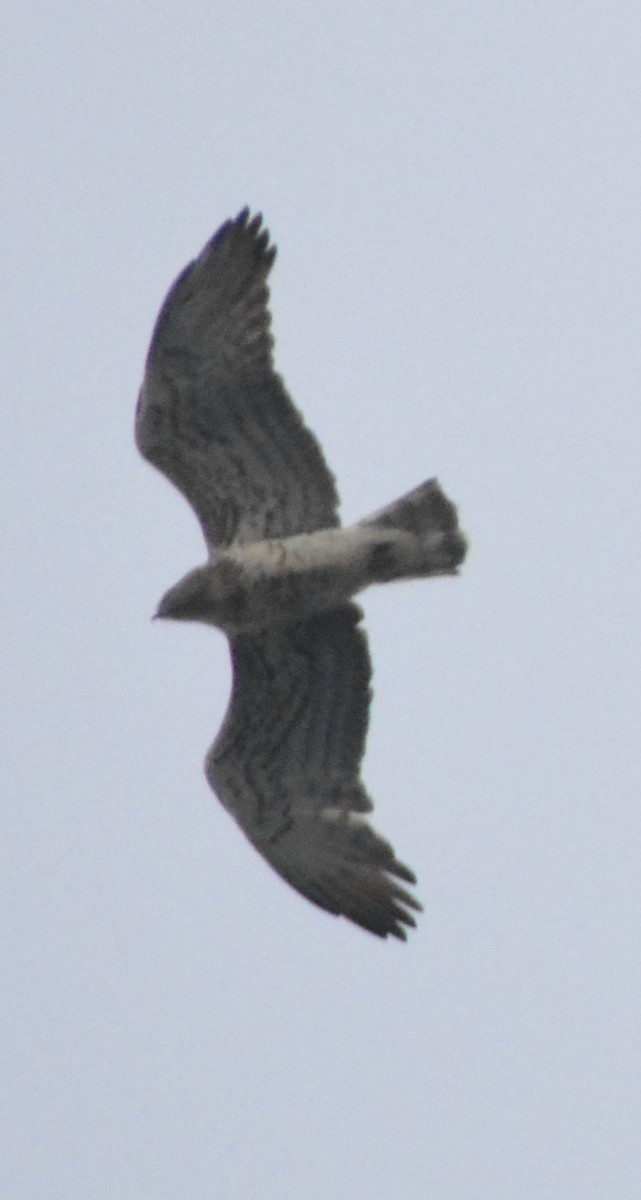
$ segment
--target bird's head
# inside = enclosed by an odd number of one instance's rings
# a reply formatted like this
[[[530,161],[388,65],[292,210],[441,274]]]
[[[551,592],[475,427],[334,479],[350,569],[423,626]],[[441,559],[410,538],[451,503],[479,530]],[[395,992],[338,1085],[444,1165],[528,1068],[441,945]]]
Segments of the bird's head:
[[[191,571],[164,594],[154,615],[158,618],[186,621],[198,621],[221,629],[228,633],[244,627],[245,599],[241,583],[241,573],[236,565],[223,558]]]
[[[217,625],[216,612],[216,598],[212,593],[211,569],[202,566],[191,571],[174,586],[167,591],[160,601],[154,618],[188,621],[198,621]]]

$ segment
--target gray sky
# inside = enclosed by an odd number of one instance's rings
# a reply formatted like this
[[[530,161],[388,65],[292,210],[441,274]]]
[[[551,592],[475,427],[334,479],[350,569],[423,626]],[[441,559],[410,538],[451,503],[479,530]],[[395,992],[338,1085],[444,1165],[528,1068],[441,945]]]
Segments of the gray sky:
[[[641,821],[639,815],[639,402],[641,33],[638,4],[352,2],[46,4],[13,0],[3,18],[2,158],[4,173],[2,358],[5,432],[2,479],[2,923],[4,931],[3,1192],[13,1200],[207,1200],[211,1198],[421,1200],[636,1200],[639,1194]],[[246,204],[263,211],[280,251],[272,286],[278,365],[338,476],[346,520],[363,515],[435,473],[458,505],[473,548],[461,578],[385,588],[365,600],[377,689],[365,769],[379,828],[418,872],[425,913],[407,946],[381,942],[309,906],[264,866],[208,790],[200,765],[228,703],[229,667],[224,638],[203,628],[150,623],[159,595],[204,556],[198,525],[180,496],[136,456],[130,430],[152,322],[171,280],[219,224]]]

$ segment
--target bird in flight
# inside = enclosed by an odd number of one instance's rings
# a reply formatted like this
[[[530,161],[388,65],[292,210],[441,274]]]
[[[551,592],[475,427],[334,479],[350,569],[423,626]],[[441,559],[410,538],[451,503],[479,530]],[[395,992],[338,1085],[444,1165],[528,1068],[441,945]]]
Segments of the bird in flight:
[[[209,556],[206,564],[191,571],[161,598],[157,617],[202,622],[222,630],[229,639],[233,676],[231,700],[221,729],[205,760],[205,772],[211,787],[258,851],[285,880],[315,904],[379,936],[403,939],[421,906],[409,890],[416,877],[365,819],[373,807],[359,775],[368,725],[371,666],[361,612],[352,598],[371,584],[394,580],[455,574],[467,551],[455,509],[434,478],[354,526],[340,526],[335,482],[316,438],[305,426],[273,364],[267,279],[276,253],[261,218],[246,209],[220,227],[196,259],[183,270],[164,301],[153,332],[136,413],[136,442],[142,455],[169,478],[190,503],[201,524]]]

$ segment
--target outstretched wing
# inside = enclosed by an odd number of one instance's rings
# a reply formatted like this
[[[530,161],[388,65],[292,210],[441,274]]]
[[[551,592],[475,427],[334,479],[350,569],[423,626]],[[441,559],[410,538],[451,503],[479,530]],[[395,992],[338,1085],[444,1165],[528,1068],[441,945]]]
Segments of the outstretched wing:
[[[391,846],[374,832],[362,815],[373,808],[359,777],[367,729],[370,694],[370,662],[365,635],[358,625],[362,613],[351,603],[342,608],[276,631],[232,638],[233,692],[224,725],[206,760],[206,774],[211,785],[257,849],[289,883],[316,904],[334,914],[342,914],[374,934],[405,939],[404,926],[415,924],[410,910],[420,910],[419,904],[396,880],[415,883],[415,876],[397,859]]]
[[[259,214],[250,220],[246,209],[233,221],[226,222],[176,281],[164,302],[153,334],[137,410],[136,439],[140,452],[178,487],[196,511],[209,548],[282,536],[336,525],[338,499],[334,482],[316,439],[304,425],[273,367],[267,277],[275,256]]]

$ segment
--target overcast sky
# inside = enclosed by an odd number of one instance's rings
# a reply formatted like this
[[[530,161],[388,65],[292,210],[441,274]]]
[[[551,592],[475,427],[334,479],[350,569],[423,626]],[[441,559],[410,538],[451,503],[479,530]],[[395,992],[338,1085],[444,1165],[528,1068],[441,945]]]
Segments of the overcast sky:
[[[73,4],[10,0],[3,18],[2,398],[4,422],[1,492],[2,789],[3,1061],[3,1194],[14,1200],[391,1200],[638,1200],[641,1174],[639,688],[641,25],[638,4],[378,0]],[[472,547],[461,577],[382,588],[365,599],[376,689],[365,769],[378,827],[416,871],[425,912],[407,944],[382,942],[308,905],[265,866],[209,791],[200,766],[226,708],[231,678],[225,639],[204,627],[150,623],[159,595],[205,555],[197,523],[182,498],[136,454],[130,428],[151,328],[167,287],[219,224],[247,204],[262,211],[280,251],[271,284],[278,367],[336,471],[347,521],[365,515],[435,473],[457,504]]]

